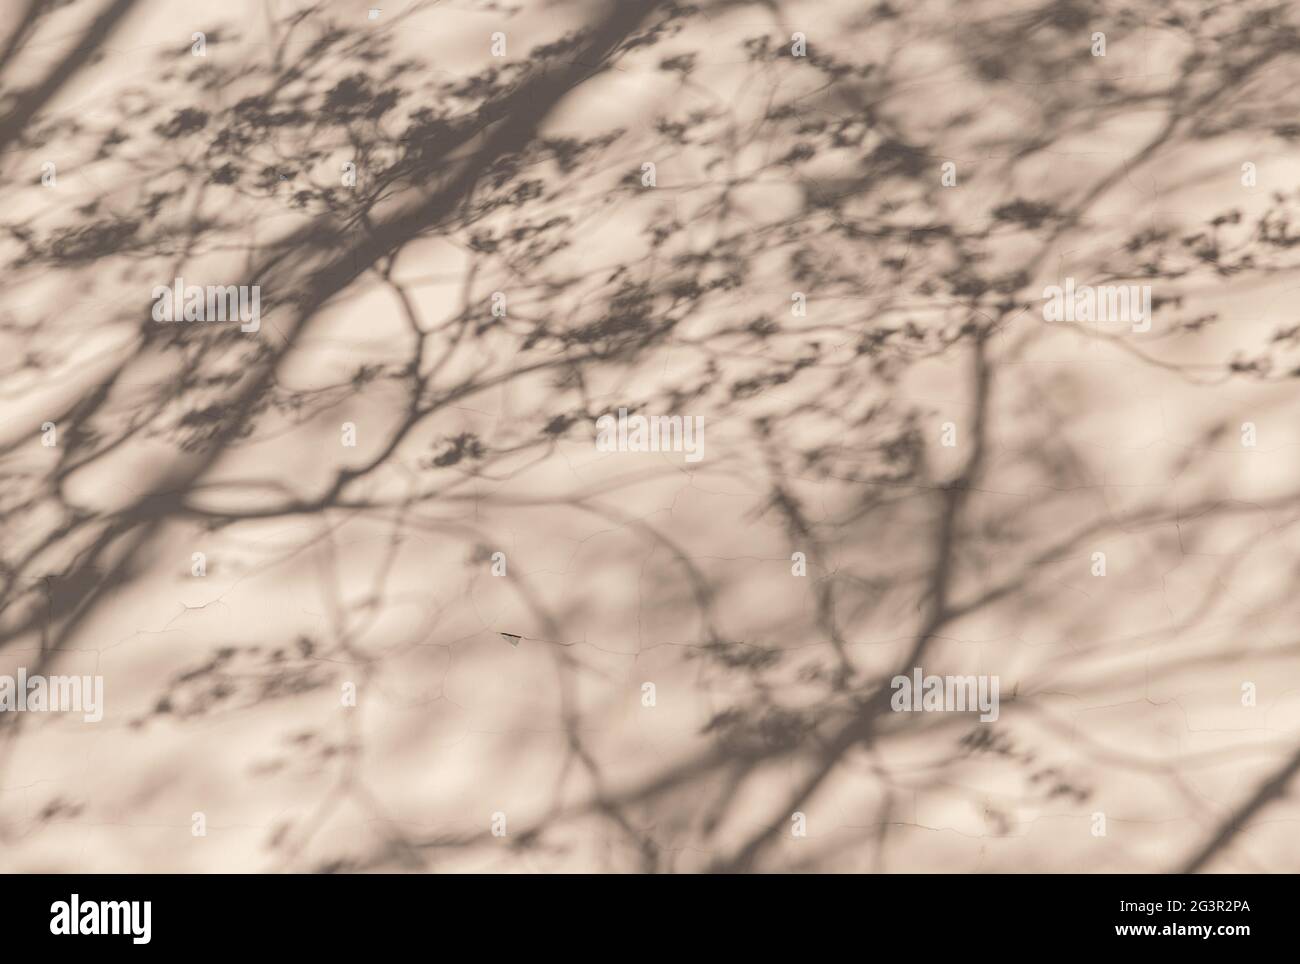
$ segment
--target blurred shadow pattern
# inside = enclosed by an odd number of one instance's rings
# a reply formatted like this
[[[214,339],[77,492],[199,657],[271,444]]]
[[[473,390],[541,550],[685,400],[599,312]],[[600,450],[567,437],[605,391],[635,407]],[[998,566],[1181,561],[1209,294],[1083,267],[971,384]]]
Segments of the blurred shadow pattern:
[[[103,675],[105,718],[0,712],[0,867],[13,871],[1286,871],[1296,869],[1300,713],[1296,311],[1300,24],[1288,3],[730,2],[416,3],[372,21],[350,2],[235,2],[223,20],[171,2],[10,3],[0,36],[1,263],[0,673]],[[261,327],[154,321],[151,291],[174,280],[260,288]],[[923,671],[1000,678],[1001,714],[894,712],[892,679]],[[597,449],[595,420],[616,411],[705,418],[704,456]],[[1044,320],[1045,289],[1070,284],[1149,287],[1150,327]]]

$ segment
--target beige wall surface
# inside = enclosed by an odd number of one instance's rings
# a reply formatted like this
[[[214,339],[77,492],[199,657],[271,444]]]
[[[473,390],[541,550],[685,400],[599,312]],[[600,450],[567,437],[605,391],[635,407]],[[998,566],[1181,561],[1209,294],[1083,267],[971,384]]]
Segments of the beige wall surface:
[[[0,20],[0,871],[939,872],[1293,872],[1300,868],[1300,315],[1300,19],[1294,4],[1019,0],[844,2],[112,0],[36,5],[11,0]],[[33,697],[33,681],[76,676],[98,707]],[[951,677],[997,697],[988,712],[953,704]],[[242,320],[215,318],[209,285],[244,295]],[[655,451],[636,444],[639,418],[677,419]],[[156,320],[179,278],[182,320]],[[900,702],[916,675],[935,701]],[[626,410],[632,437],[607,429]]]

